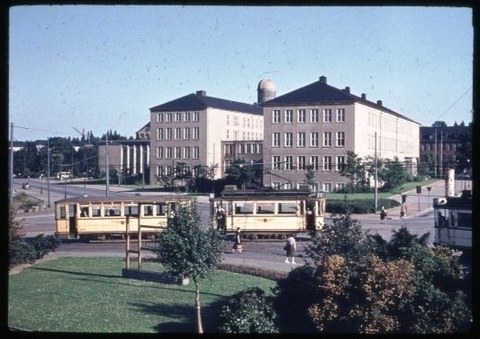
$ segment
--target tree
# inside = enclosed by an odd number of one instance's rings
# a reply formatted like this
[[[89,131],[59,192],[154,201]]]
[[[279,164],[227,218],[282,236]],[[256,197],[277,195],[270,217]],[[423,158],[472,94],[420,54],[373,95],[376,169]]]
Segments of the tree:
[[[352,191],[357,192],[366,191],[364,190],[369,189],[366,170],[361,157],[354,153],[355,152],[348,151],[346,161],[344,165],[339,169],[339,174],[346,177],[351,180],[350,181],[349,185]]]
[[[161,263],[165,266],[167,272],[173,275],[191,279],[194,282],[196,291],[195,296],[195,304],[197,319],[197,329],[198,333],[203,333],[203,328],[201,316],[200,295],[200,279],[209,277],[213,270],[221,259],[221,239],[218,233],[214,230],[210,228],[206,230],[202,229],[200,223],[200,218],[198,213],[196,201],[192,201],[190,205],[186,203],[177,204],[174,209],[174,213],[168,221],[166,230],[159,235],[158,246],[155,250]]]
[[[306,184],[312,189],[313,189],[315,182],[315,175],[314,166],[312,165],[307,165],[306,168],[306,170],[304,182]]]
[[[467,128],[466,127],[466,132],[459,136],[460,145],[457,149],[457,153],[456,157],[457,163],[456,170],[458,173],[467,172],[472,170],[472,125],[471,122]]]
[[[408,178],[408,174],[403,165],[399,160],[397,156],[391,161],[386,161],[384,166],[378,173],[378,177],[384,182],[384,186],[381,188],[385,191],[391,190],[397,188],[406,183]]]
[[[238,293],[233,296],[222,308],[220,315],[220,320],[222,323],[221,329],[227,333],[277,333],[278,330],[275,324],[276,315],[270,303],[265,296],[265,292],[257,286]]]
[[[262,166],[258,164],[253,163],[247,164],[244,159],[235,159],[225,172],[230,179],[236,184],[243,188],[256,188],[261,187],[262,170]]]

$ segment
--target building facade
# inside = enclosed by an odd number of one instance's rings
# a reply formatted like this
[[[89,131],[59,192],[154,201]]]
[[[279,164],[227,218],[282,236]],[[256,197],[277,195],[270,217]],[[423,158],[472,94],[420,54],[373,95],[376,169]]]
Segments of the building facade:
[[[424,160],[428,157],[433,160],[434,173],[431,174],[435,177],[444,176],[448,167],[453,169],[457,167],[457,149],[462,145],[462,136],[466,135],[469,127],[462,123],[461,125],[449,126],[442,126],[420,127],[420,159]]]
[[[348,180],[339,174],[339,169],[346,160],[348,151],[352,151],[360,157],[377,155],[380,159],[391,159],[398,158],[412,174],[416,174],[416,166],[419,156],[419,123],[405,117],[387,108],[379,100],[375,103],[367,100],[365,93],[359,97],[350,93],[350,88],[340,89],[328,85],[326,77],[321,76],[318,81],[288,93],[262,103],[264,118],[264,141],[263,152],[264,174],[264,185],[287,189],[297,187],[304,182],[308,165],[312,166],[315,174],[315,189],[328,192],[344,187]]]
[[[150,157],[151,170],[150,179],[152,183],[157,182],[159,177],[175,175],[179,165],[185,173],[191,173],[194,177],[199,166],[216,167],[214,179],[218,179],[223,176],[225,168],[224,156],[226,151],[232,149],[225,145],[230,142],[241,141],[255,143],[259,140],[263,140],[263,121],[262,108],[256,105],[243,103],[207,96],[205,91],[200,90],[196,92],[154,107],[150,108],[150,143],[152,151]]]

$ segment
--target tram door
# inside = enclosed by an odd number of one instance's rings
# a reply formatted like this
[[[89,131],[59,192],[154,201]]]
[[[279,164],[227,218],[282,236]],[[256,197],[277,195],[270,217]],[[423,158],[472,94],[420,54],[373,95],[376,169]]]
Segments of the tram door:
[[[69,206],[68,204],[68,208],[69,228],[69,233],[74,235],[77,236],[77,227],[76,222],[77,208],[78,208],[77,204],[70,204]]]

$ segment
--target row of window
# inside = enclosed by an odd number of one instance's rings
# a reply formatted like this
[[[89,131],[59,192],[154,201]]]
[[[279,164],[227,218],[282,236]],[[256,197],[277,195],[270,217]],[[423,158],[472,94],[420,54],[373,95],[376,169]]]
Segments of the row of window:
[[[296,111],[296,120],[294,114],[294,110],[288,109],[284,111],[283,118],[284,123],[292,123],[295,121],[299,123],[307,123],[307,113],[306,109],[300,109]],[[320,114],[319,109],[310,109],[308,121],[311,123],[319,123]],[[323,122],[333,122],[334,112],[332,109],[324,109],[322,114]],[[345,108],[338,108],[335,112],[335,122],[345,122]],[[272,115],[272,123],[280,123],[282,114],[281,115],[281,110],[273,110]]]
[[[232,155],[247,154],[262,154],[263,150],[263,145],[258,143],[256,144],[246,143],[248,144],[239,143],[241,144],[228,144],[224,145],[224,155],[228,156]]]
[[[243,118],[243,127],[246,128],[252,128],[261,129],[263,128],[262,124],[263,120],[262,118],[244,117]],[[238,116],[234,115],[233,118],[232,125],[235,126],[240,126],[239,120]],[[230,125],[230,115],[226,115],[226,125]]]
[[[184,165],[180,167],[170,166],[157,166],[156,169],[156,176],[170,176],[174,174],[178,176],[191,174],[192,176],[197,177],[200,175],[200,169],[196,167],[192,167],[185,165]]]
[[[338,190],[344,189],[346,185],[346,183],[335,183],[335,185],[332,183],[327,182],[320,184],[318,183],[314,183],[311,188],[314,191],[333,192],[333,189]],[[293,183],[285,183],[274,181],[276,182],[272,182],[272,184],[273,188],[281,190],[282,189],[286,190],[295,188]],[[298,189],[298,184],[297,187]]]
[[[200,131],[199,127],[192,127],[194,128],[186,127],[179,127],[175,128],[157,128],[157,140],[198,140],[200,137]]]
[[[337,147],[345,147],[345,132],[335,132],[335,134],[331,132],[323,132],[323,140],[322,147],[331,147],[334,145]],[[297,147],[306,147],[307,133],[305,132],[297,132],[296,135],[296,143],[295,143]],[[294,143],[294,132],[287,132],[283,134],[284,138],[283,147],[293,147]],[[319,147],[319,132],[310,132],[308,136],[309,144],[310,147]],[[281,132],[272,132],[272,147],[281,147],[282,143],[281,138]],[[335,135],[335,142],[333,145],[333,135]]]
[[[167,122],[167,123],[174,122],[191,122],[189,121],[198,122],[199,120],[199,112],[178,112],[176,113],[157,113],[156,117],[156,121],[160,123]]]
[[[263,137],[262,133],[251,131],[253,132],[247,131],[242,131],[242,140],[258,140],[263,139]],[[234,129],[233,134],[233,139],[236,140],[240,140],[240,131]],[[231,133],[229,129],[227,129],[226,132],[226,139],[231,139]]]
[[[156,158],[159,159],[199,159],[199,146],[191,147],[156,147]]]
[[[345,156],[337,156],[335,157],[326,155],[321,157],[322,162],[320,164],[320,156],[283,156],[283,160],[281,156],[272,156],[271,170],[305,170],[310,166],[313,170],[334,171],[338,171],[342,169],[345,164],[346,158]]]

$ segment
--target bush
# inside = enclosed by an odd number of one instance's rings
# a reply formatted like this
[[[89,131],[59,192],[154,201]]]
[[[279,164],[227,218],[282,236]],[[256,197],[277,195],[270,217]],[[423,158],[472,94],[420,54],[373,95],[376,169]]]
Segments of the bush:
[[[315,283],[314,274],[315,269],[311,266],[305,265],[292,270],[285,279],[278,281],[275,291],[276,296],[274,305],[279,321],[281,333],[307,333],[318,332],[312,321],[308,313],[308,308],[312,303],[315,298],[318,289]]]
[[[50,252],[55,250],[58,247],[59,243],[58,239],[54,236],[50,235],[46,237],[42,234],[40,234],[32,239],[28,240],[29,244],[35,249],[36,253],[37,259],[41,259],[42,258]]]
[[[20,241],[16,240],[9,243],[9,268],[12,268],[18,265],[34,263],[37,258],[37,254],[34,248],[30,244]]]
[[[231,272],[251,275],[261,277],[272,280],[278,280],[286,278],[286,273],[280,272],[273,270],[266,269],[258,267],[247,266],[241,265],[236,265],[223,263],[219,263],[216,268]]]
[[[219,316],[221,325],[220,330],[227,333],[278,333],[278,329],[275,324],[276,316],[275,312],[269,301],[265,298],[264,291],[258,287],[254,287],[240,292],[234,295],[223,307]]]
[[[327,200],[326,205],[326,212],[333,214],[366,214],[375,212],[373,199],[354,199],[350,200]],[[383,206],[387,209],[398,206],[401,204],[395,200],[389,199],[378,199],[378,206]]]

